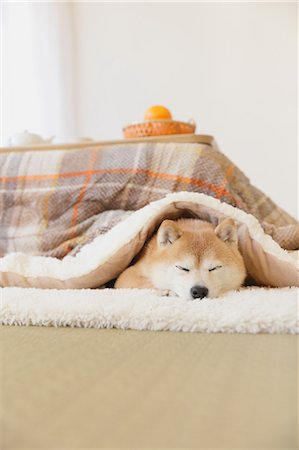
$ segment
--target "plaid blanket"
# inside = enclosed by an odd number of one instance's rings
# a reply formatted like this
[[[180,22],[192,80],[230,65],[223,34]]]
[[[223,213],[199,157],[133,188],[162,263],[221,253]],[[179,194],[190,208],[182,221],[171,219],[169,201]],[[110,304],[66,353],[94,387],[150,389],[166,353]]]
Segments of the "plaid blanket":
[[[244,173],[223,154],[211,146],[202,144],[144,143],[124,144],[103,147],[95,146],[70,150],[12,152],[0,154],[0,256],[13,252],[18,252],[62,258],[68,254],[76,254],[84,244],[110,229],[121,220],[150,202],[160,199],[170,192],[189,191],[205,193],[255,216],[262,225],[266,233],[270,234],[284,249],[299,249],[299,236],[297,222],[260,191],[252,185]]]

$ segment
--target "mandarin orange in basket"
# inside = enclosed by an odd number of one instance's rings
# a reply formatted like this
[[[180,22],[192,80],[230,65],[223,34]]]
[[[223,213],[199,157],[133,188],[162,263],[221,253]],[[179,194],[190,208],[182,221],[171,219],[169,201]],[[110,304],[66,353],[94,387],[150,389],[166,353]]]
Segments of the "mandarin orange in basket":
[[[166,119],[171,120],[172,118],[172,116],[170,112],[166,107],[159,105],[154,105],[156,106],[149,107],[146,111],[144,117],[145,120],[155,120]]]

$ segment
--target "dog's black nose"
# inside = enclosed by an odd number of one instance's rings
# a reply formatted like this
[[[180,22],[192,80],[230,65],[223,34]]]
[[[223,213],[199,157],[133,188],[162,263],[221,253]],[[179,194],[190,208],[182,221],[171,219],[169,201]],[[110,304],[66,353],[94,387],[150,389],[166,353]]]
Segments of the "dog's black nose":
[[[208,289],[205,287],[195,285],[195,286],[192,287],[190,291],[191,291],[191,294],[194,299],[196,298],[200,298],[201,299],[207,296],[208,294]]]

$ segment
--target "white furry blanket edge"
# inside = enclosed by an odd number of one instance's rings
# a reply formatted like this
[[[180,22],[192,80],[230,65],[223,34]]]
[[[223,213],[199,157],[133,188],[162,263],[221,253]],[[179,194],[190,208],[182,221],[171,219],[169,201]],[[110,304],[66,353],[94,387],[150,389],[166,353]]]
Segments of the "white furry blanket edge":
[[[281,333],[298,334],[298,288],[278,288],[274,289],[258,288],[248,288],[226,294],[223,298],[188,301],[173,297],[160,297],[150,290],[130,289],[126,290],[102,289],[58,290],[52,289],[18,288],[0,288],[0,325],[18,325],[57,326],[131,329],[160,331],[164,330],[175,331],[217,333],[215,332],[234,333]]]

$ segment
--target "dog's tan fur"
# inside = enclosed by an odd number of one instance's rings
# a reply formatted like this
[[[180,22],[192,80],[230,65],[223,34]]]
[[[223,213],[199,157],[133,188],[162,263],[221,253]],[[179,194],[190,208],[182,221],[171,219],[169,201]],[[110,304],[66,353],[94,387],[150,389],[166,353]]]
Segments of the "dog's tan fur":
[[[168,292],[186,298],[218,297],[230,290],[238,289],[244,281],[246,273],[243,259],[238,249],[236,225],[232,219],[225,219],[216,227],[207,222],[195,219],[180,219],[176,221],[164,220],[157,232],[146,245],[137,262],[125,270],[118,278],[115,284],[115,288],[154,288],[164,293]]]

